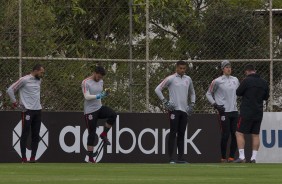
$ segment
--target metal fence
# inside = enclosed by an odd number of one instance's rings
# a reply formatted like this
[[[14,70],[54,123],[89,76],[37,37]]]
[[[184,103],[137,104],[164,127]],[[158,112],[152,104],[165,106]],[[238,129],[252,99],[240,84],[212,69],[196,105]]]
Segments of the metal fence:
[[[282,19],[282,4],[277,1],[231,1],[221,0],[217,1],[185,0],[157,0],[106,0],[100,1],[74,0],[70,1],[62,0],[33,0],[17,1],[11,0],[5,1],[1,0],[0,19],[0,110],[10,110],[9,100],[5,92],[8,86],[21,76],[27,74],[35,63],[40,63],[45,67],[46,73],[43,80],[41,98],[44,110],[53,111],[82,111],[83,97],[81,90],[81,83],[83,79],[90,75],[96,65],[103,65],[108,70],[105,79],[105,86],[112,88],[114,92],[102,102],[120,112],[159,112],[163,110],[157,97],[154,92],[155,87],[168,75],[174,72],[175,62],[180,59],[188,62],[187,74],[192,78],[197,95],[196,112],[206,113],[214,111],[204,96],[212,80],[220,74],[219,62],[224,59],[230,60],[232,64],[233,75],[240,79],[244,77],[242,71],[245,63],[253,63],[262,77],[269,81],[271,89],[271,98],[266,105],[269,111],[281,111],[282,105],[282,81],[282,43],[281,39]]]

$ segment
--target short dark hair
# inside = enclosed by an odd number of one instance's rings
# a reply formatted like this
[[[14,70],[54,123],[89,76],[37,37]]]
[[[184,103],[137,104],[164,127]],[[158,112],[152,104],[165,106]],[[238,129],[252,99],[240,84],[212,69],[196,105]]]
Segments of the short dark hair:
[[[100,75],[105,76],[106,74],[106,73],[105,69],[101,66],[96,66],[94,72],[98,74],[102,74]]]
[[[185,65],[187,66],[187,63],[185,61],[181,60],[179,60],[178,62],[177,60],[176,66]]]
[[[38,71],[42,69],[40,68],[44,67],[40,64],[36,64],[33,68],[32,71]]]
[[[244,71],[255,71],[255,69],[254,65],[250,64],[247,64],[246,66],[245,64]]]

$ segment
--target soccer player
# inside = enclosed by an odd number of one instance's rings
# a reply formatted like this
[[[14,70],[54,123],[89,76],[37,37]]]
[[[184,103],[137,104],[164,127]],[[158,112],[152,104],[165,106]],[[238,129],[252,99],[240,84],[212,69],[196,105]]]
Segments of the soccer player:
[[[239,158],[233,162],[238,163],[244,163],[246,162],[244,150],[245,145],[245,141],[244,134],[251,134],[252,138],[252,155],[250,163],[256,163],[256,157],[260,144],[259,134],[260,132],[260,128],[263,116],[263,101],[268,100],[269,96],[269,88],[267,82],[258,75],[253,65],[247,64],[244,69],[246,77],[241,83],[236,92],[237,96],[242,96],[242,101],[240,107],[240,114],[238,122],[237,127],[236,135],[239,152]]]
[[[231,63],[227,60],[223,60],[221,64],[222,75],[219,77],[213,80],[206,94],[207,99],[213,106],[218,111],[220,119],[221,135],[221,163],[229,162],[233,162],[234,160],[235,153],[237,149],[236,135],[235,134],[237,125],[238,117],[237,101],[236,90],[239,86],[239,82],[237,78],[231,75]],[[229,153],[229,157],[227,160],[226,156],[227,150],[227,146],[230,135],[231,135],[231,140]]]
[[[26,150],[26,145],[30,130],[31,128],[31,156],[29,162],[32,163],[36,162],[35,158],[38,147],[40,137],[39,136],[41,124],[41,111],[42,107],[40,101],[40,93],[42,78],[44,73],[44,69],[42,65],[38,64],[33,67],[32,72],[26,76],[22,77],[8,88],[7,92],[13,104],[14,108],[18,108],[22,110],[22,132],[20,140],[21,155],[22,159],[22,163],[27,163]],[[20,95],[19,101],[16,100],[15,94],[18,90]]]
[[[173,160],[173,155],[176,136],[177,136],[178,159],[177,163],[188,163],[183,159],[184,149],[184,137],[187,125],[187,116],[190,116],[192,114],[196,98],[192,80],[189,76],[185,75],[186,70],[187,66],[186,62],[182,61],[178,61],[176,64],[176,73],[173,74],[167,77],[156,87],[155,91],[157,95],[164,105],[169,112],[170,118],[170,131],[168,143],[168,152],[170,163],[176,163],[174,159]],[[162,93],[163,88],[168,88],[169,94],[169,100],[166,99]],[[188,96],[190,96],[190,103],[188,106]]]
[[[102,105],[101,100],[107,96],[109,92],[103,90],[103,78],[106,74],[105,70],[102,66],[97,66],[94,71],[93,75],[85,79],[82,83],[82,90],[84,97],[84,111],[86,124],[89,134],[87,140],[87,148],[89,159],[89,163],[96,163],[93,157],[94,143],[95,140],[97,123],[98,119],[103,119],[107,118],[107,121],[104,126],[104,131],[100,134],[100,138],[103,140],[106,145],[111,145],[107,137],[107,133],[116,121],[117,114],[110,108]]]

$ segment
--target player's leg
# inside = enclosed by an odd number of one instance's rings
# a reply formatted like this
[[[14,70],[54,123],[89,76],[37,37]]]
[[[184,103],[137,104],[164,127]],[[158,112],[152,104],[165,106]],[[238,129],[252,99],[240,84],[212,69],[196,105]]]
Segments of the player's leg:
[[[31,156],[30,161],[31,163],[35,162],[35,159],[37,151],[40,138],[39,133],[40,133],[41,123],[41,111],[32,111],[33,115],[31,125],[31,140],[32,138],[31,147]]]
[[[227,162],[227,160],[226,156],[228,140],[230,135],[230,124],[229,113],[225,113],[225,115],[224,116],[220,116],[221,133],[221,162]]]
[[[260,144],[259,134],[252,134],[252,154],[251,158],[250,163],[256,163],[256,158],[257,154]]]
[[[179,124],[177,134],[177,139],[178,155],[178,162],[181,163],[186,163],[188,162],[184,161],[183,157],[184,153],[184,139],[185,133],[187,126],[187,113],[180,111],[182,112],[178,112],[182,115],[179,116]]]
[[[261,123],[262,121],[262,117],[257,117],[259,118],[255,119],[253,124],[251,132],[252,136],[252,156],[250,162],[251,163],[256,163],[256,158],[257,154],[260,144],[260,140],[259,136]]]
[[[238,120],[236,134],[237,143],[239,154],[239,158],[233,162],[238,163],[244,163],[246,162],[244,149],[245,145],[245,139],[244,134],[249,134],[251,126],[251,121],[245,117],[240,116]]]
[[[27,162],[26,154],[26,150],[27,140],[29,135],[31,123],[31,116],[30,111],[25,111],[27,112],[22,112],[22,132],[20,140],[20,144],[22,160],[23,164],[25,162]]]
[[[107,134],[108,132],[111,128],[116,122],[116,119],[117,115],[115,111],[109,107],[105,106],[102,106],[99,112],[99,113],[98,117],[102,119],[107,118],[107,120],[104,126],[104,130],[103,131],[100,135],[100,138],[104,141],[106,145],[110,145],[110,143],[107,137]]]
[[[170,130],[168,142],[168,153],[170,161],[170,163],[175,163],[174,159],[173,158],[173,154],[175,145],[175,141],[178,128],[179,122],[179,112],[177,111],[172,111],[174,112],[170,112]]]
[[[230,125],[231,139],[230,148],[230,152],[228,160],[229,162],[233,162],[235,157],[235,154],[237,150],[237,146],[236,131],[238,119],[238,113],[237,111],[235,112],[231,112],[230,115]]]
[[[97,111],[89,114],[85,114],[85,118],[86,126],[88,130],[87,144],[87,148],[89,159],[89,163],[95,163],[93,156],[94,144],[96,133],[96,129],[98,117],[98,114],[99,110]]]

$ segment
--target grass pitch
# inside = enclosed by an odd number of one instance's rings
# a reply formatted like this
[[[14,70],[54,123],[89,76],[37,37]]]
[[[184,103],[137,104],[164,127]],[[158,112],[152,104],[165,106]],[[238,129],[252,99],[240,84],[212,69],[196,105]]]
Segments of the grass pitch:
[[[130,183],[139,184],[143,183],[147,184],[156,183],[163,183],[167,184],[171,183],[175,184],[180,183],[214,183],[218,184],[222,183],[226,184],[251,183],[282,183],[282,164],[111,164],[101,163],[97,164],[77,163],[47,163],[25,164],[6,164],[0,163],[0,184],[3,183],[11,184],[15,183],[26,184],[40,183],[51,184],[63,184],[80,183],[78,184],[90,183],[95,184],[100,183],[104,183],[108,184],[117,183],[125,184]]]

